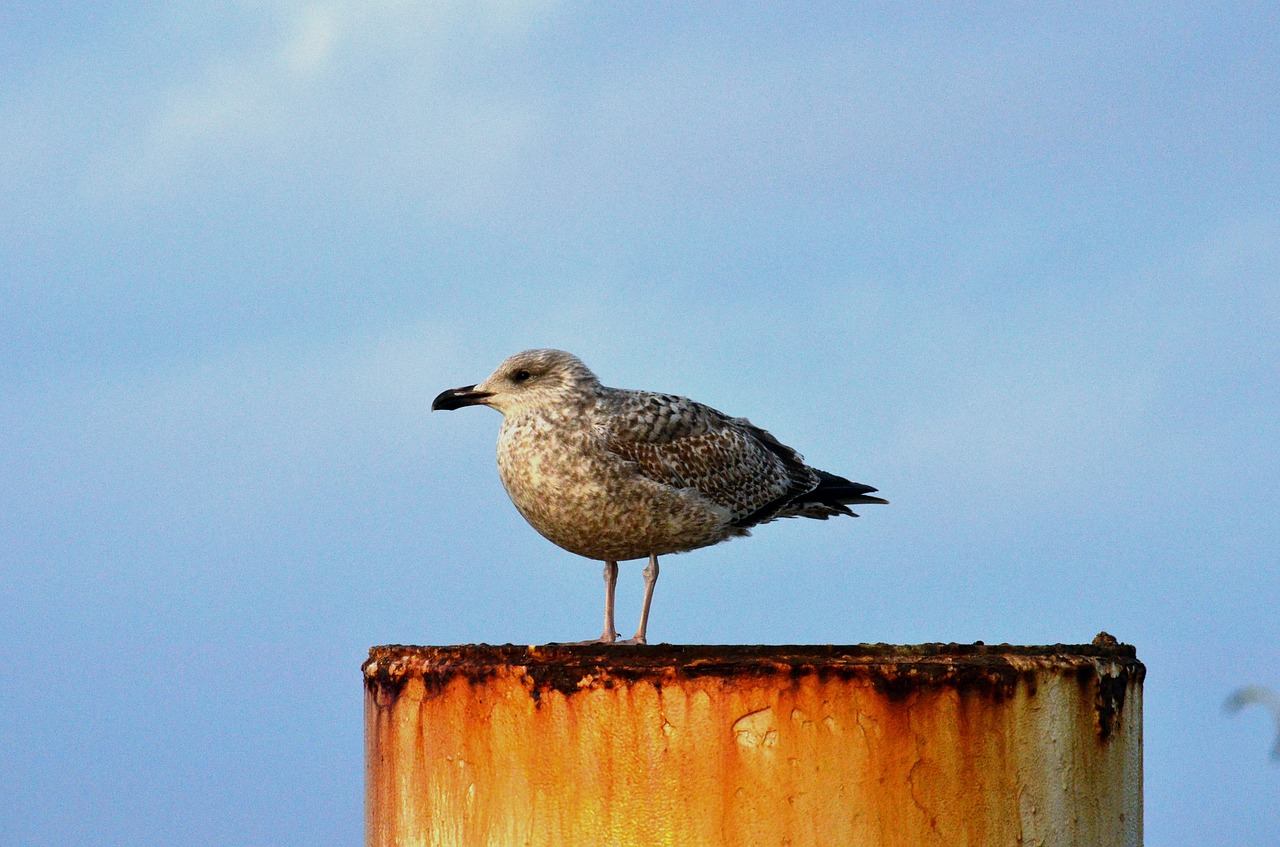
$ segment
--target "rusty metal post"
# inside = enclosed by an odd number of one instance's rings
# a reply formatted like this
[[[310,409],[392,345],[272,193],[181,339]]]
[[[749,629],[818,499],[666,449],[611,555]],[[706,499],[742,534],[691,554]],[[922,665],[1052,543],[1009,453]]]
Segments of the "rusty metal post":
[[[1093,645],[1034,647],[968,645],[545,647],[374,647],[366,664],[367,844],[371,847],[538,847],[623,847],[749,845],[913,847],[917,845],[1044,845],[1048,847],[1138,847],[1142,844],[1142,666],[1131,647],[1100,635]]]

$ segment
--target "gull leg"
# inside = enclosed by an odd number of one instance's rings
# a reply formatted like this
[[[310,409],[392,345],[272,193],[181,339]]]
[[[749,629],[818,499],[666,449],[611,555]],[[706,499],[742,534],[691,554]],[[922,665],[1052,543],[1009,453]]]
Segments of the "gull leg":
[[[599,640],[602,643],[614,643],[617,639],[617,632],[615,626],[615,592],[618,573],[618,565],[616,561],[605,561],[604,570],[604,576],[606,587],[606,591],[603,634]]]
[[[614,622],[615,598],[615,591],[618,574],[618,565],[616,561],[605,561],[603,570],[606,590],[604,620],[604,629],[602,635],[597,639],[574,642],[551,642],[563,646],[585,646],[599,644],[611,644],[617,641],[617,633]]]
[[[623,642],[627,644],[646,644],[646,633],[650,607],[659,572],[657,555],[651,554],[649,558],[649,562],[643,571],[645,587],[642,609],[638,629],[634,637]]]

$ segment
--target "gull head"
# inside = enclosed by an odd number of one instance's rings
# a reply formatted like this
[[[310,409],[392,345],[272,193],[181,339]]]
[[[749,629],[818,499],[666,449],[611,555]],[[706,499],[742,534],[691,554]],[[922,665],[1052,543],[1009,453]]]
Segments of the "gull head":
[[[567,352],[553,349],[534,349],[515,354],[507,359],[488,377],[479,384],[443,391],[432,403],[432,410],[450,410],[471,405],[488,405],[507,415],[547,408],[564,407],[593,397],[600,387],[598,379],[578,358]]]

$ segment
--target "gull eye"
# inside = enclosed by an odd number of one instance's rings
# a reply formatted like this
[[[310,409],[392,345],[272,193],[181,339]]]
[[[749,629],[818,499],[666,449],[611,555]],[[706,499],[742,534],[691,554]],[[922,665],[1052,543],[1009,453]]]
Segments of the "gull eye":
[[[514,372],[512,379],[516,382],[524,382],[531,378],[532,374],[527,370],[522,369]]]

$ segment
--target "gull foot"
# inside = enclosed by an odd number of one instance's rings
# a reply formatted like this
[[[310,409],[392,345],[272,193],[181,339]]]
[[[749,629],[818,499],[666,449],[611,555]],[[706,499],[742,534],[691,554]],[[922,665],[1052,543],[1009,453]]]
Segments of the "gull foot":
[[[605,633],[598,638],[581,641],[567,642],[549,642],[547,646],[587,646],[601,644],[628,643],[630,642],[618,642],[616,633],[611,634]]]

